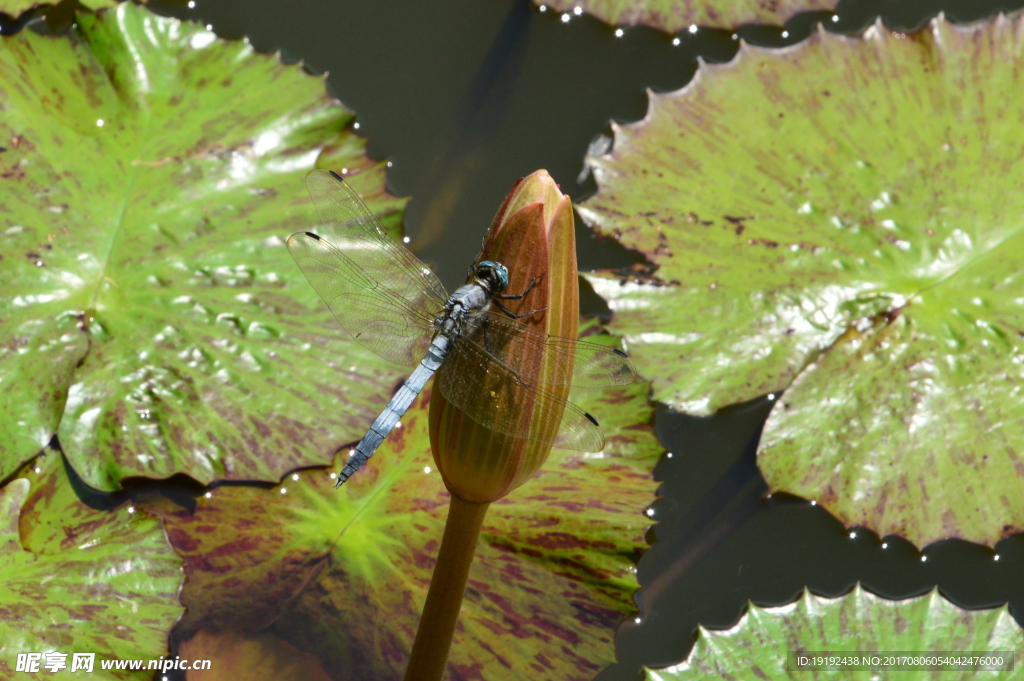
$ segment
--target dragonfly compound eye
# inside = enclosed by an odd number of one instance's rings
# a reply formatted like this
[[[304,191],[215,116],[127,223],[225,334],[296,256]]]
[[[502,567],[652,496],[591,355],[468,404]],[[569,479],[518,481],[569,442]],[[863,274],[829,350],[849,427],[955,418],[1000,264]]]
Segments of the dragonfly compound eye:
[[[492,261],[481,261],[476,266],[476,276],[480,279],[486,281],[492,293],[499,293],[505,290],[509,283],[509,277],[507,268],[502,264]]]

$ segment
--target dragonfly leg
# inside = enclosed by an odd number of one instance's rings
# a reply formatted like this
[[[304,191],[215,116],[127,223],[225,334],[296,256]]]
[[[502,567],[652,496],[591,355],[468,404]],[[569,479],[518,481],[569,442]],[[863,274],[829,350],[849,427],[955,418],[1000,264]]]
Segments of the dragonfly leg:
[[[509,310],[498,300],[491,301],[506,315],[512,319],[518,319],[542,312],[546,311],[547,307],[533,310],[525,313],[519,314],[514,313]]]
[[[540,275],[534,276],[521,294],[493,294],[492,298],[507,300],[511,299],[516,300],[524,298],[531,290],[535,284],[537,280],[543,277],[545,273],[541,273]]]

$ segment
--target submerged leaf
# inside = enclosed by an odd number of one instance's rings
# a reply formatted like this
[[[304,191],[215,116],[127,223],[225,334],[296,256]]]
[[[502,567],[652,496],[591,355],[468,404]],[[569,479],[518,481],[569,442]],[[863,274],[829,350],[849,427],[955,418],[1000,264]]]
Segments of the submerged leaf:
[[[182,658],[191,661],[209,661],[209,669],[188,672],[188,681],[230,681],[263,678],[278,681],[331,681],[330,677],[321,669],[315,659],[269,633],[246,635],[236,629],[216,635],[201,631],[180,646],[179,653]]]
[[[380,680],[401,678],[430,579],[449,501],[429,451],[427,417],[428,389],[366,466],[337,492],[326,470],[296,472],[272,490],[232,486],[212,489],[193,512],[176,509],[165,514],[170,538],[185,559],[188,580],[181,597],[189,609],[180,631],[185,638],[201,628],[214,632],[237,628],[269,631],[316,657],[332,678]],[[662,450],[653,436],[645,384],[639,383],[574,400],[603,419],[608,444],[602,456],[554,450],[534,481],[491,505],[483,529],[448,667],[465,677],[506,681],[510,679],[588,680],[612,661],[614,628],[623,617],[636,611],[631,596],[637,585],[631,568],[644,545],[642,534],[649,521],[643,514],[655,486],[649,473]]]
[[[348,340],[287,255],[283,238],[317,220],[301,178],[317,163],[343,171],[390,227],[396,226],[399,205],[382,194],[383,167],[364,157],[363,144],[348,128],[354,117],[326,94],[323,82],[239,42],[225,42],[198,26],[158,17],[128,2],[108,12],[82,15],[73,36],[52,39],[26,31],[0,41],[0,141],[0,188],[4,209],[0,249],[0,428],[10,436],[0,444],[0,479],[45,445],[56,431],[74,469],[95,488],[114,490],[127,475],[160,478],[183,472],[204,484],[217,479],[278,479],[287,469],[330,461],[338,445],[358,439],[399,372]]]
[[[34,462],[35,467],[0,490],[0,580],[5,586],[0,592],[0,669],[14,674],[18,653],[66,652],[64,674],[70,674],[73,653],[96,652],[93,673],[85,676],[100,679],[150,678],[153,672],[103,671],[100,667],[103,660],[155,659],[167,654],[167,634],[183,611],[176,598],[182,579],[181,560],[169,546],[160,521],[138,510],[128,502],[90,499],[87,505],[76,494],[59,455],[51,451]],[[24,678],[54,678],[53,672],[43,669]]]
[[[817,671],[789,669],[788,653],[798,651],[869,652],[919,654],[1006,652],[1009,659],[1024,646],[1024,633],[1004,606],[996,609],[967,611],[954,606],[935,589],[926,596],[902,601],[885,600],[865,591],[858,585],[849,595],[830,600],[806,592],[796,603],[776,608],[762,608],[753,605],[737,625],[728,630],[712,631],[701,628],[695,647],[686,661],[669,669],[647,670],[646,681],[683,681],[689,679],[725,678],[818,679],[882,678],[911,673],[915,679],[937,679],[1009,678],[1017,675],[970,669],[959,671],[908,672],[894,669],[878,672],[837,669]]]
[[[729,404],[787,390],[767,420],[758,461],[771,487],[817,500],[847,524],[868,526],[880,534],[899,533],[920,544],[951,536],[989,543],[1024,527],[1024,430],[1024,236],[1020,110],[1024,103],[1019,67],[1024,49],[1024,18],[1001,19],[964,29],[940,19],[910,37],[877,26],[857,40],[820,32],[792,50],[772,51],[744,46],[733,64],[704,67],[683,91],[654,96],[646,120],[618,128],[614,152],[591,160],[601,190],[579,212],[592,224],[644,253],[658,267],[654,281],[591,279],[616,312],[614,327],[625,334],[636,366],[654,380],[654,397],[684,411],[705,415]]]

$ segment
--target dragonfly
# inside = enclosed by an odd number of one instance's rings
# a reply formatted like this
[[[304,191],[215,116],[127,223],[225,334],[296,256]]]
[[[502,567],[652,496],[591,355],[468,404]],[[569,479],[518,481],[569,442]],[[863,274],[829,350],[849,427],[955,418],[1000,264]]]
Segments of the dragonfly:
[[[426,265],[387,232],[344,179],[333,171],[318,168],[308,173],[305,182],[321,222],[313,231],[298,231],[287,239],[288,250],[311,286],[327,304],[337,321],[358,343],[390,362],[416,368],[368,429],[338,476],[338,488],[365,464],[398,423],[430,378],[436,373],[435,387],[449,403],[478,423],[499,433],[570,450],[599,452],[606,442],[596,419],[552,390],[555,385],[602,387],[630,384],[636,377],[636,369],[623,351],[586,341],[548,335],[533,329],[522,320],[545,310],[511,311],[506,303],[523,300],[538,279],[532,280],[520,294],[506,293],[510,275],[504,264],[480,259],[471,267],[467,282],[449,296],[438,278]],[[558,428],[532,428],[532,414],[562,414]],[[555,369],[542,375],[541,365]]]

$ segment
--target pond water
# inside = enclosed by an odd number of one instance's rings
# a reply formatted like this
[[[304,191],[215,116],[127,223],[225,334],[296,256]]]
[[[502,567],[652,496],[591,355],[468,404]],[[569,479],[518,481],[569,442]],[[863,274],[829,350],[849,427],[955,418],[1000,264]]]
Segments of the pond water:
[[[698,55],[708,61],[729,61],[738,47],[730,32],[704,29],[672,36],[638,26],[615,38],[614,29],[584,15],[563,23],[555,12],[540,12],[526,0],[366,0],[328,3],[316,0],[197,0],[195,7],[161,1],[147,4],[158,13],[202,21],[226,39],[247,36],[259,52],[281,51],[286,61],[302,60],[313,73],[328,71],[331,91],[357,115],[372,157],[393,162],[387,178],[392,194],[412,197],[405,219],[413,249],[435,268],[450,291],[461,284],[494,212],[516,178],[545,167],[577,203],[595,190],[592,178],[577,184],[588,143],[598,134],[610,134],[608,120],[633,121],[643,117],[647,106],[645,88],[661,91],[679,89],[693,76]],[[793,602],[804,588],[831,597],[847,593],[858,580],[871,592],[894,599],[921,595],[938,585],[943,595],[964,608],[988,608],[1008,602],[1018,622],[1024,622],[1024,535],[1013,536],[996,547],[1002,560],[993,562],[991,549],[956,540],[938,542],[920,551],[904,540],[846,527],[806,500],[778,495],[770,497],[755,462],[757,439],[772,402],[763,397],[701,420],[658,409],[657,433],[673,458],[663,458],[654,472],[661,485],[648,538],[652,546],[639,561],[639,620],[622,623],[615,638],[618,663],[598,674],[599,681],[636,681],[642,665],[663,666],[683,661],[692,646],[697,626],[720,629],[735,624],[749,602],[770,606]],[[832,32],[857,33],[880,16],[892,29],[913,30],[941,11],[956,22],[969,22],[1021,7],[1024,2],[842,0],[832,22],[832,12],[801,14],[783,27],[745,26],[735,33],[758,45],[781,46],[801,41],[820,21]],[[611,241],[596,239],[578,220],[579,268],[626,268],[643,260]],[[608,313],[593,293],[585,297],[585,313]]]

